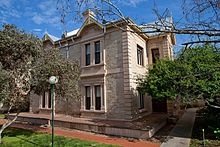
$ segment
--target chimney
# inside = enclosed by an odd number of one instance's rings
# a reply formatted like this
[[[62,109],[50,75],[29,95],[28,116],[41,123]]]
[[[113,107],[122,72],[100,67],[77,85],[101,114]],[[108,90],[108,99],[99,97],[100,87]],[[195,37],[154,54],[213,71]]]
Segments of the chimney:
[[[64,31],[64,32],[61,37],[62,39],[67,37],[67,31]]]
[[[86,10],[86,11],[82,13],[82,14],[84,18],[85,21],[88,17],[96,18],[95,17],[95,16],[94,12],[89,9]]]

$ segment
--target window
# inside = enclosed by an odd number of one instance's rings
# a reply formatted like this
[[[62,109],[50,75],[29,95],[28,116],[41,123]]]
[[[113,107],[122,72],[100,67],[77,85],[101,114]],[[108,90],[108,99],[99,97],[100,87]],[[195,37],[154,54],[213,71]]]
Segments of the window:
[[[143,48],[142,48],[139,46],[137,46],[137,62],[138,64],[143,66]]]
[[[157,48],[153,49],[151,49],[152,55],[152,63],[156,63],[156,62],[159,58],[160,57],[159,53],[159,49]]]
[[[99,85],[97,86],[95,86],[95,110],[101,110],[101,86]]]
[[[86,86],[85,89],[85,99],[86,97],[85,102],[85,108],[86,110],[90,110],[91,108],[91,99],[90,90],[90,86]]]
[[[69,56],[69,48],[66,48],[66,57],[68,60]]]
[[[142,94],[138,92],[139,105],[139,109],[144,109],[144,94]]]
[[[86,56],[86,66],[89,65],[90,65],[90,44],[86,44],[85,46],[85,50],[86,54],[85,52]]]
[[[100,41],[96,42],[95,43],[95,64],[99,64],[100,62]]]
[[[44,91],[42,98],[42,108],[45,108],[46,106],[46,93]]]
[[[51,107],[52,101],[51,103],[52,97],[51,90],[49,91],[48,100],[48,108],[52,108]]]
[[[51,96],[51,91],[47,92],[44,92],[42,96],[41,103],[41,108],[51,108],[52,102],[51,103],[52,97],[51,99],[52,94]]]

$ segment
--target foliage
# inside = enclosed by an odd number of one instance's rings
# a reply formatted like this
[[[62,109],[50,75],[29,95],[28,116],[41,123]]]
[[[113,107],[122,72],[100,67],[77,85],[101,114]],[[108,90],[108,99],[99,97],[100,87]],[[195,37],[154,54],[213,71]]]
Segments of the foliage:
[[[30,90],[30,84],[31,75],[30,73],[33,68],[32,67],[33,62],[35,61],[38,55],[41,48],[41,43],[39,39],[30,34],[28,34],[23,31],[16,28],[15,26],[6,24],[0,31],[0,70],[1,76],[0,74],[1,86],[4,86],[0,90],[1,95],[5,98],[1,97],[3,101],[8,103],[9,105],[17,108],[22,107],[22,102],[26,101],[27,96]]]
[[[174,99],[180,96],[183,101],[187,102],[198,98],[205,99],[212,102],[217,100],[219,96],[220,90],[220,55],[219,48],[211,45],[206,45],[202,46],[184,49],[181,54],[173,61],[166,59],[157,61],[153,68],[149,69],[149,73],[146,74],[144,78],[138,79],[139,85],[139,89],[143,92],[149,93],[153,98],[160,99]]]
[[[9,102],[9,105],[18,106],[22,106],[21,102],[28,101],[27,97],[31,89],[37,94],[41,94],[46,91],[50,91],[50,85],[48,80],[51,75],[59,76],[59,82],[56,86],[56,93],[63,97],[76,98],[79,94],[78,90],[79,70],[78,62],[74,61],[69,61],[62,57],[58,49],[42,49],[42,42],[37,38],[30,34],[28,34],[12,25],[4,25],[0,33],[0,84],[0,98],[4,98],[5,102]]]
[[[194,84],[191,94],[199,98],[203,98],[208,100],[209,101],[214,102],[212,101],[217,101],[217,98],[219,98],[220,94],[220,48],[213,46],[209,45],[205,45],[203,46],[198,46],[194,48],[188,49],[186,49],[178,59],[179,60],[181,64],[187,64],[191,65],[192,69],[193,77],[194,75],[195,79],[192,83]]]
[[[7,117],[7,121],[1,126],[0,133],[0,144],[1,142],[1,135],[5,128],[9,126],[17,119],[18,115],[22,109],[25,109],[28,105],[29,100],[28,95],[31,89],[31,79],[32,77],[31,72],[33,69],[33,64],[36,60],[42,47],[41,45],[41,41],[33,35],[25,33],[24,31],[20,30],[13,25],[5,24],[0,31],[0,100],[1,104],[8,106],[8,115],[12,107],[17,112],[16,116],[11,120]]]
[[[13,120],[9,120],[4,124],[2,126],[0,130],[0,140],[2,131],[13,123],[16,119],[19,113],[24,107],[28,107],[29,97],[30,91],[33,90],[36,94],[41,94],[46,91],[50,90],[50,85],[48,81],[49,77],[52,75],[58,76],[60,80],[58,84],[56,84],[56,95],[71,98],[76,98],[78,95],[78,88],[79,70],[78,63],[74,61],[68,61],[63,58],[60,53],[58,49],[50,49],[44,50],[42,46],[42,42],[34,36],[16,28],[15,26],[11,25],[4,25],[0,33],[0,93],[1,103],[7,104],[9,106],[8,115],[12,107],[14,109],[18,112],[17,113]]]
[[[192,75],[191,70],[191,66],[190,66],[186,64],[180,64],[180,63],[176,61],[172,61],[168,59],[158,60],[157,62],[149,72],[145,75],[144,79],[138,79],[139,85],[139,90],[143,92],[149,93],[153,98],[161,100],[162,99],[166,99],[168,98],[173,100],[178,96],[176,95],[181,94],[187,96],[187,92],[191,89],[192,85],[190,81],[190,78],[194,78],[190,75]],[[183,78],[181,77],[185,77],[188,76],[188,78]]]
[[[33,91],[38,94],[43,94],[43,92],[48,91],[50,90],[51,86],[48,81],[49,77],[54,75],[58,77],[59,78],[59,82],[55,85],[56,87],[56,93],[58,97],[67,98],[75,98],[75,99],[79,97],[78,81],[79,79],[79,65],[77,61],[73,60],[66,60],[60,53],[58,49],[52,48],[54,49],[46,49],[42,51],[40,57],[37,61],[35,65],[35,70],[33,70],[33,75],[32,86]]]
[[[218,128],[217,127],[215,131],[214,129],[214,133],[217,139],[220,140],[220,129]]]
[[[47,134],[40,133],[36,133],[31,131],[20,129],[10,128],[5,131],[3,139],[4,144],[0,145],[3,147],[11,147],[26,146],[30,147],[41,146],[50,146],[51,142],[51,135]],[[110,145],[98,143],[94,142],[75,139],[59,136],[55,136],[55,146],[59,146],[64,147],[62,146],[69,147],[75,146],[82,147],[92,147],[90,146],[97,147],[113,147],[113,145]]]
[[[0,101],[1,103],[4,99],[4,98],[8,97],[9,93],[9,77],[7,71],[6,71],[3,69],[2,68],[0,64]]]

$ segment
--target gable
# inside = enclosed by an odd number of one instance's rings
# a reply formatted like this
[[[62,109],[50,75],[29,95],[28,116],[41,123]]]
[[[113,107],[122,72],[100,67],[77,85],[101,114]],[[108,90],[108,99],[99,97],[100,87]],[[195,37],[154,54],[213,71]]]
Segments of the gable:
[[[83,38],[81,39],[88,38],[89,38],[97,36],[103,34],[103,30],[101,28],[94,24],[90,25],[88,25],[85,27],[84,28],[80,33],[81,34],[77,37]]]
[[[57,41],[61,39],[59,38],[54,36],[47,33],[43,36],[43,39],[42,37],[43,42],[48,41],[49,41],[53,44],[55,44],[53,43]]]
[[[97,21],[92,17],[88,17],[83,24],[77,33],[77,36],[81,36],[85,37],[92,36],[102,33],[103,33],[103,25]]]

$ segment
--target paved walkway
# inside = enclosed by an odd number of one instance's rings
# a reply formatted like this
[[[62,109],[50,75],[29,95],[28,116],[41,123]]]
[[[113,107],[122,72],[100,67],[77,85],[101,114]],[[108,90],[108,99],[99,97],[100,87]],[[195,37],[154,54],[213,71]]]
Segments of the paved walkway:
[[[170,139],[166,142],[162,143],[161,147],[189,147],[190,141],[191,136],[195,119],[196,113],[197,108],[189,108],[191,109],[187,109],[185,113],[183,114],[182,118],[178,121],[176,125],[171,131],[168,137]]]
[[[59,128],[55,128],[55,134],[57,135],[69,137],[81,139],[83,140],[94,141],[107,144],[117,145],[127,147],[160,147],[160,144],[153,143],[145,141],[137,140],[131,140],[122,138],[112,137],[90,133],[74,130],[65,129]],[[13,125],[12,123],[12,127],[27,129],[32,130],[39,132],[42,132],[51,133],[51,129],[49,128],[44,128],[42,127],[25,124],[14,123]],[[0,124],[4,123],[1,120],[0,119]]]

